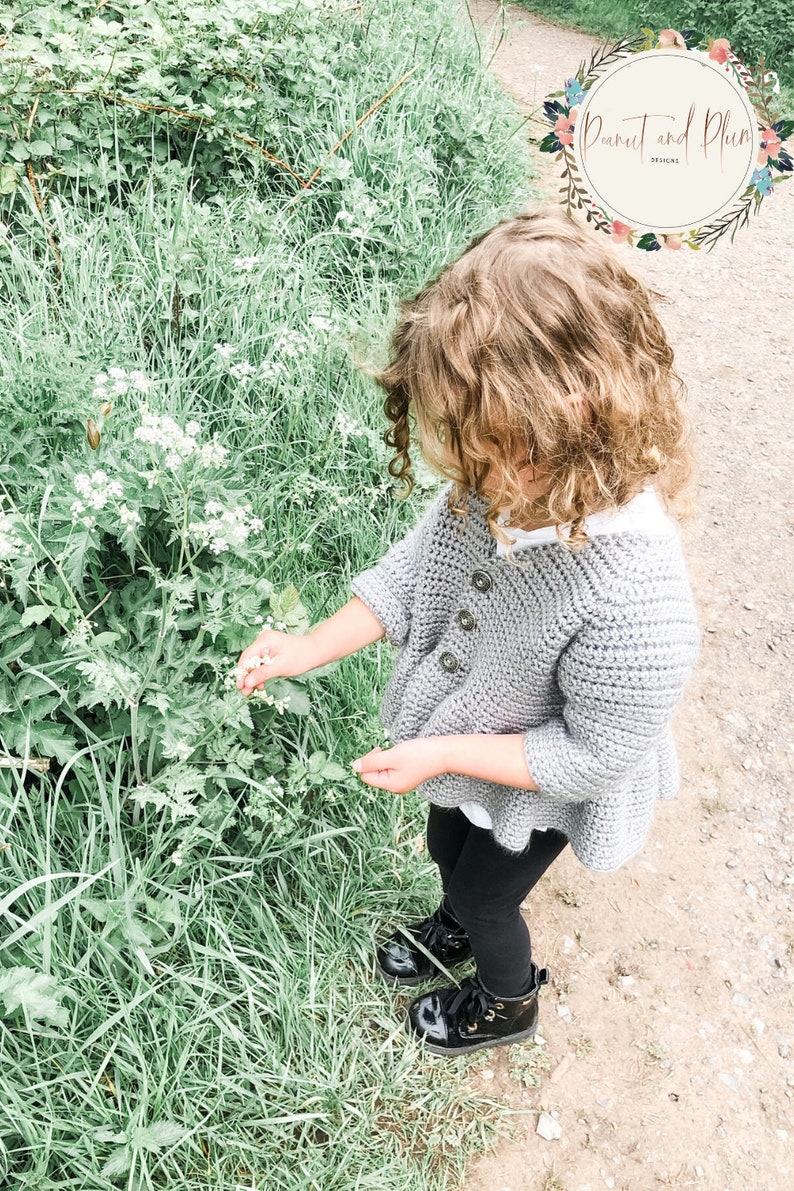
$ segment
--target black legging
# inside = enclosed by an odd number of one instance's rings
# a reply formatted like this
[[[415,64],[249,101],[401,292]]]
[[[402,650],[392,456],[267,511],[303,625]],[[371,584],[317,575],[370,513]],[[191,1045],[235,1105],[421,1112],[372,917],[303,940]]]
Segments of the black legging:
[[[529,933],[520,913],[521,902],[568,843],[567,837],[554,829],[532,833],[528,847],[521,854],[509,853],[498,846],[490,830],[475,826],[458,808],[448,809],[431,804],[427,824],[427,842],[429,853],[438,866],[447,902],[459,922],[466,929],[481,981],[490,992],[507,997],[522,995],[531,985],[531,947]]]

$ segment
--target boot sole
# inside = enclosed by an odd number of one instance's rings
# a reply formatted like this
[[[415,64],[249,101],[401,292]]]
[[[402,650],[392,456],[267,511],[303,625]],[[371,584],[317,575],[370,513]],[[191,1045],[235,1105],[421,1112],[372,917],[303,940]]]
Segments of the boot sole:
[[[538,1029],[537,1025],[531,1029],[511,1035],[502,1039],[485,1040],[463,1046],[448,1048],[438,1046],[428,1042],[420,1035],[415,1032],[407,1019],[406,1028],[410,1036],[420,1042],[426,1051],[435,1054],[449,1056],[455,1056],[468,1053],[485,1048],[517,1044],[534,1036]]]

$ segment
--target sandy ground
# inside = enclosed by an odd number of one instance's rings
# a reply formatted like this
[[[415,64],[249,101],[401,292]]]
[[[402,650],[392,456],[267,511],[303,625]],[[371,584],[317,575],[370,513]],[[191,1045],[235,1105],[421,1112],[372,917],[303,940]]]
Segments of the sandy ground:
[[[561,858],[533,893],[525,912],[538,962],[549,964],[553,981],[541,994],[543,1048],[549,1067],[537,1069],[540,1087],[525,1087],[508,1070],[515,1048],[487,1049],[484,1064],[466,1077],[470,1086],[515,1108],[518,1135],[471,1164],[462,1191],[596,1191],[602,1187],[640,1191],[661,1187],[772,1191],[794,1183],[794,1024],[792,1020],[794,832],[792,809],[792,578],[794,567],[791,346],[794,341],[794,186],[794,180],[776,189],[731,243],[725,236],[710,253],[683,250],[651,253],[616,245],[627,265],[671,300],[658,308],[687,384],[698,431],[698,513],[681,529],[704,632],[702,659],[674,719],[683,785],[676,800],[660,804],[651,837],[642,855],[614,875],[592,874],[570,855]],[[507,12],[508,35],[492,64],[505,85],[527,105],[560,88],[599,41],[509,8]],[[471,5],[481,41],[493,45],[498,5],[486,0]],[[549,196],[555,198],[561,177],[551,155],[537,154]],[[554,1114],[562,1131],[559,1140],[545,1140],[535,1132],[539,1112]]]

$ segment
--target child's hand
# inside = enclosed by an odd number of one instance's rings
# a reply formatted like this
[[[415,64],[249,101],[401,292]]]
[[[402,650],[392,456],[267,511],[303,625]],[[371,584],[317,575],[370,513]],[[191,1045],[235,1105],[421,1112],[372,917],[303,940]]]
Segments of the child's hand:
[[[366,784],[395,793],[405,793],[414,789],[423,782],[445,771],[440,742],[442,738],[427,737],[408,740],[385,750],[378,747],[353,762],[353,768]]]
[[[263,631],[241,655],[237,665],[237,686],[246,697],[255,689],[262,689],[267,680],[279,677],[295,677],[320,664],[316,644],[311,635],[293,635],[269,630]]]

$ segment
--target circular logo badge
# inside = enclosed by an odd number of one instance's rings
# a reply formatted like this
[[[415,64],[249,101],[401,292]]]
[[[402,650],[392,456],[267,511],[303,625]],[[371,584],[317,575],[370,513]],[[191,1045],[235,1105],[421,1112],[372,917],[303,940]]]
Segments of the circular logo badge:
[[[760,142],[755,114],[745,91],[703,53],[669,50],[640,53],[626,61],[615,63],[589,88],[576,118],[573,146],[583,181],[590,193],[624,222],[636,228],[670,233],[683,232],[719,216],[744,192],[755,168]]]

